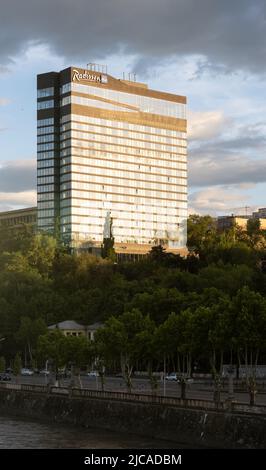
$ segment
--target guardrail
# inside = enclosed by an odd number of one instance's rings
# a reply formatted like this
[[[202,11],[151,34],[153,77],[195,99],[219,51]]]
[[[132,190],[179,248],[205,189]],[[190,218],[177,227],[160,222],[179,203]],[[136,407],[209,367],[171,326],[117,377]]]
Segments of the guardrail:
[[[217,402],[211,400],[195,399],[184,399],[172,397],[166,397],[157,395],[112,391],[97,391],[95,390],[53,386],[5,383],[0,383],[0,390],[11,390],[25,392],[29,392],[41,394],[46,394],[79,399],[100,399],[104,400],[136,402],[162,405],[180,407],[218,411],[228,411],[240,413],[248,413],[266,415],[266,405],[250,405],[243,403],[228,400]]]

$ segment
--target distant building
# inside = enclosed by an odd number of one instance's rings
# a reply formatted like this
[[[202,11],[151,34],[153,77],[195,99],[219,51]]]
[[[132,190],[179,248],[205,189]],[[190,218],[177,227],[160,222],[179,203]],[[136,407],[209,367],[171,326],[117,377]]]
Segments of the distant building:
[[[236,225],[244,230],[246,230],[247,226],[247,221],[249,220],[250,216],[236,216],[232,214],[231,216],[219,216],[217,219],[217,229],[220,231],[228,230]]]
[[[255,218],[265,218],[266,220],[266,208],[262,208],[258,209],[258,211],[254,212],[253,211],[252,217]]]
[[[228,230],[233,227],[237,226],[246,232],[247,228],[247,224],[248,220],[253,219],[259,219],[260,223],[260,227],[262,230],[266,230],[266,216],[265,214],[265,218],[254,216],[254,212],[252,215],[240,216],[236,215],[226,216],[219,216],[217,220],[217,227],[218,231],[223,231]]]
[[[33,207],[29,208],[26,208],[15,210],[0,212],[0,228],[19,228],[26,224],[31,225],[37,228],[37,207]]]
[[[64,321],[48,326],[49,331],[50,330],[54,330],[58,329],[59,330],[66,336],[86,336],[89,340],[94,340],[94,336],[96,331],[100,328],[103,327],[103,323],[100,323],[100,322],[85,326],[80,324],[75,321],[71,320],[66,320],[68,321]]]

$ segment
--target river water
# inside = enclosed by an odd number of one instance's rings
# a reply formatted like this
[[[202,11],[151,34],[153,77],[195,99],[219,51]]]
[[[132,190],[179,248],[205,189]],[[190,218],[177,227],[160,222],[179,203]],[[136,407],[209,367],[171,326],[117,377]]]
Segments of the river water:
[[[65,449],[69,448],[76,449],[165,449],[185,448],[186,447],[172,442],[161,440],[157,440],[121,433],[96,429],[90,429],[62,424],[50,424],[29,420],[14,418],[0,416],[0,449]]]

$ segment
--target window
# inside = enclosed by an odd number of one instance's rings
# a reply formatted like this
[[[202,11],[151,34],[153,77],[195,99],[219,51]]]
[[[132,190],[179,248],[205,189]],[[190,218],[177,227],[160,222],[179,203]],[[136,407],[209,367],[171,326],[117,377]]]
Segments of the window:
[[[53,108],[54,106],[54,100],[46,100],[44,101],[38,102],[37,105],[37,110],[45,109],[49,108]]]
[[[51,88],[38,89],[37,92],[37,98],[44,98],[49,96],[53,96],[54,94],[54,87],[49,87]]]

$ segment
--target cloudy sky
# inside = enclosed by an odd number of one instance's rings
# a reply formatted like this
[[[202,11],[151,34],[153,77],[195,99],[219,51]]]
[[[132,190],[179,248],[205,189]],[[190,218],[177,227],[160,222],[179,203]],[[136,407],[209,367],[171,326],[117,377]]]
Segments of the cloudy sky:
[[[36,140],[36,74],[59,69],[72,65],[84,67],[89,62],[107,64],[109,73],[120,78],[124,72],[136,72],[137,80],[147,82],[151,88],[187,95],[188,99],[189,145],[189,212],[218,214],[235,213],[242,214],[266,205],[266,15],[265,0],[96,0],[0,0],[0,210],[31,206],[36,204],[35,182]]]

